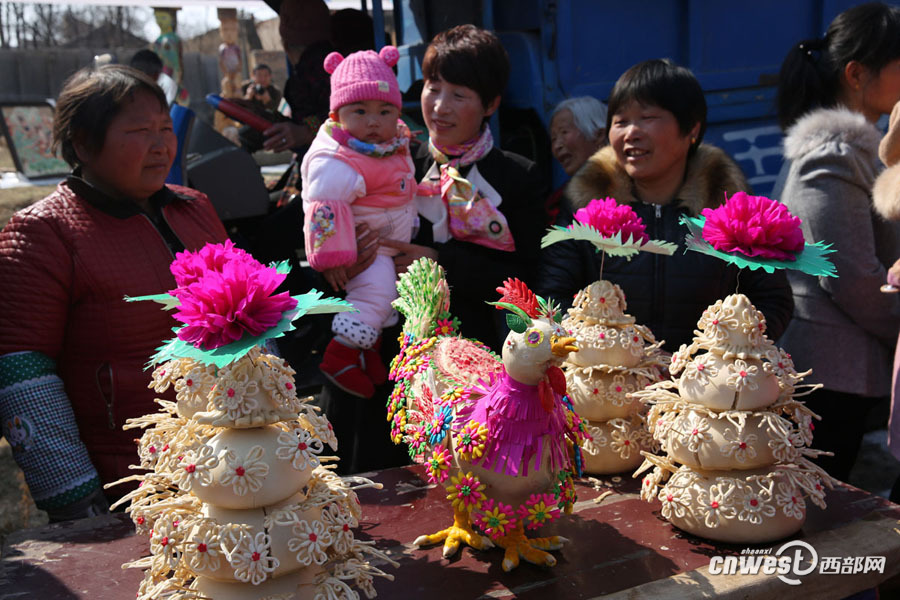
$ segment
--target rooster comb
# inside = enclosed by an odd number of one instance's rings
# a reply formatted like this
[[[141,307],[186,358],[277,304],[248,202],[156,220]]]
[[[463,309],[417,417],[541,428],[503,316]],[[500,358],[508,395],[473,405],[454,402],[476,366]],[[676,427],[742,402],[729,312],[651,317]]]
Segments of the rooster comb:
[[[508,326],[514,331],[522,333],[530,326],[535,318],[546,318],[557,322],[561,321],[561,313],[557,305],[538,296],[531,291],[525,283],[516,278],[508,278],[501,287],[495,288],[501,295],[500,301],[488,303],[493,305],[499,310],[508,310],[512,312],[506,318]]]

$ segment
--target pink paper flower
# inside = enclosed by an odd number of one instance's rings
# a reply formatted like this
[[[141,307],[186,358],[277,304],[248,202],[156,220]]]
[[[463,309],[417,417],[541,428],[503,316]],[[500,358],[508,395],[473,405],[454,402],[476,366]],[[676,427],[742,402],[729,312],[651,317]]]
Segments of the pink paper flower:
[[[246,333],[256,337],[281,321],[283,312],[296,307],[296,301],[287,292],[271,295],[286,277],[272,268],[265,267],[241,251],[229,253],[228,247],[211,252],[200,258],[211,267],[204,272],[198,271],[194,282],[180,289],[178,294],[181,304],[174,318],[186,324],[177,333],[179,339],[208,350],[229,344],[239,339]]]
[[[234,246],[232,241],[228,240],[221,244],[208,244],[201,249],[195,252],[185,250],[176,254],[176,259],[170,266],[170,270],[174,277],[178,288],[171,293],[177,296],[181,288],[185,288],[199,280],[203,275],[210,271],[221,273],[225,265],[234,261],[249,261],[258,264],[252,256],[243,250]]]
[[[603,200],[594,199],[585,207],[577,210],[574,216],[579,223],[593,227],[604,237],[611,237],[621,230],[621,236],[623,241],[630,239],[643,243],[649,240],[649,236],[645,232],[645,226],[630,206],[619,204],[612,198],[607,198]]]
[[[743,192],[737,192],[721,206],[715,209],[703,209],[702,214],[706,219],[702,234],[703,238],[719,251],[726,252],[737,252],[746,256],[780,260],[796,260],[796,256],[804,247],[804,239],[800,226],[801,220],[790,213],[786,206],[778,202],[762,196],[751,196]]]

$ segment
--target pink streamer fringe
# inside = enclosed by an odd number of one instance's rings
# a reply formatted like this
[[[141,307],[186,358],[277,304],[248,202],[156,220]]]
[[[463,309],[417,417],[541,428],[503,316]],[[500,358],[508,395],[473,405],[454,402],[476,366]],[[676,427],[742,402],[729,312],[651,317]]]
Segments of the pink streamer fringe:
[[[488,382],[481,381],[471,391],[483,395],[474,406],[457,416],[460,426],[471,420],[487,425],[490,434],[480,466],[496,472],[512,476],[528,476],[529,462],[533,461],[533,470],[539,470],[545,436],[549,436],[551,468],[555,471],[568,467],[569,463],[565,442],[567,430],[564,408],[557,395],[553,407],[549,413],[544,409],[539,398],[538,387],[524,384],[510,378],[504,369],[498,376],[492,376]]]

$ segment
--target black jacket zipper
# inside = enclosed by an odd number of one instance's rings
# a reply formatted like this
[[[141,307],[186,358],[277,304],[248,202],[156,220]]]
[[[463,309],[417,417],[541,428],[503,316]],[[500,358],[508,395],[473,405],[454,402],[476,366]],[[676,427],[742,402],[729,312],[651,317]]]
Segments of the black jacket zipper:
[[[664,312],[663,308],[665,300],[664,295],[665,291],[664,276],[664,263],[660,254],[653,254],[653,301],[651,314],[652,318],[651,322],[655,324],[663,323]],[[664,236],[662,214],[663,207],[658,204],[654,204],[654,211],[653,232],[652,239],[656,239],[665,240]]]

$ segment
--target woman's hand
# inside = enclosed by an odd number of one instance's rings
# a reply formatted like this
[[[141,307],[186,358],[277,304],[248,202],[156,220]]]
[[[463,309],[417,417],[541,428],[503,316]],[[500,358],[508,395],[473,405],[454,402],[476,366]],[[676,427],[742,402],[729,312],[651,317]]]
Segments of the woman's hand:
[[[322,271],[323,276],[335,292],[345,289],[348,282],[371,265],[375,259],[379,245],[379,236],[364,223],[356,224],[355,232],[357,243],[357,258],[355,262],[348,266],[335,267]]]
[[[346,273],[347,267],[342,266],[327,269],[321,272],[325,279],[335,292],[337,292],[346,288],[346,283],[350,280]]]
[[[381,245],[399,250],[401,253],[394,257],[395,270],[398,275],[405,273],[409,265],[417,259],[424,257],[437,261],[438,257],[437,250],[429,247],[392,240],[382,240]]]
[[[892,286],[896,288],[900,288],[900,259],[896,259],[898,260],[889,268],[887,275],[887,283]]]
[[[309,144],[313,138],[313,133],[306,126],[291,122],[285,121],[286,122],[277,123],[266,129],[263,133],[264,138],[263,149],[275,152],[280,152],[287,151],[293,148]]]

